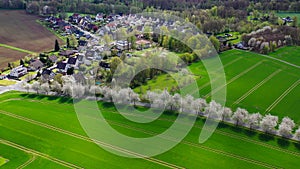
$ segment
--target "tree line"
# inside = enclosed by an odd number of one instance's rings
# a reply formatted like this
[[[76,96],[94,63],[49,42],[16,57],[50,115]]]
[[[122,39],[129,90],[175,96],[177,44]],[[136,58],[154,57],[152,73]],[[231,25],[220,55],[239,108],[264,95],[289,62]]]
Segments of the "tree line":
[[[121,88],[117,86],[111,87],[105,86],[85,85],[77,83],[73,76],[61,76],[61,82],[53,81],[50,85],[48,82],[44,83],[37,82],[37,81],[32,84],[25,84],[24,88],[29,91],[31,89],[39,93],[48,94],[52,92],[56,94],[75,98],[79,98],[95,96],[102,98],[105,101],[113,102],[116,104],[124,104],[122,105],[132,104],[135,106],[141,101],[150,103],[152,107],[159,109],[168,110],[179,113],[185,113],[199,116],[212,118],[215,120],[233,124],[237,126],[241,126],[246,127],[252,130],[259,130],[269,134],[279,135],[285,138],[291,138],[300,140],[300,128],[295,129],[296,125],[294,121],[290,117],[285,117],[280,120],[279,117],[269,114],[263,115],[259,113],[249,113],[246,109],[238,108],[235,111],[218,103],[214,101],[208,103],[205,99],[199,98],[194,98],[190,95],[182,96],[177,93],[172,95],[166,90],[161,91],[159,92],[149,91],[144,95],[141,96],[136,93],[130,88]]]

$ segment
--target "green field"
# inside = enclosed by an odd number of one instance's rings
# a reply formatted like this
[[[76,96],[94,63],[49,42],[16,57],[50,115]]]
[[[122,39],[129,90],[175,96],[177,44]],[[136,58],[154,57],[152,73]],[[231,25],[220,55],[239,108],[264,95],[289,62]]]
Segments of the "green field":
[[[280,12],[275,14],[278,14],[276,15],[282,18],[290,16],[292,19],[295,15],[298,19],[299,21],[300,18],[300,13],[286,12]],[[298,22],[299,27],[300,25],[300,23]]]
[[[27,168],[63,168],[67,167],[74,168],[78,167],[91,168],[96,168],[100,166],[103,168],[171,168],[170,166],[190,168],[237,168],[237,166],[244,168],[299,168],[300,145],[298,143],[252,131],[224,124],[220,124],[218,128],[209,140],[203,144],[198,144],[198,137],[204,123],[204,119],[198,119],[194,127],[183,141],[175,147],[167,152],[149,159],[132,159],[116,156],[102,149],[87,139],[80,139],[86,135],[79,123],[71,101],[65,98],[60,98],[10,92],[5,94],[0,95],[0,130],[1,134],[0,147],[0,155],[10,160],[1,168],[16,168],[19,166],[27,166]],[[136,123],[127,120],[115,110],[114,106],[108,103],[103,103],[99,102],[99,107],[105,118],[114,129],[129,136],[136,137],[149,137],[160,133],[167,129],[173,122],[177,116],[168,113],[160,116],[160,118],[150,123]],[[94,119],[96,114],[87,110],[86,117]],[[187,116],[184,120],[189,123],[190,118]],[[142,114],[139,114],[140,118],[148,118]],[[160,163],[151,161],[154,159]],[[165,167],[161,162],[168,165]]]
[[[0,166],[4,165],[8,160],[0,156]]]
[[[246,108],[251,112],[270,113],[281,117],[288,116],[295,120],[296,123],[300,124],[300,110],[295,107],[299,102],[299,89],[300,69],[295,66],[300,65],[300,47],[284,47],[275,52],[270,54],[271,58],[266,57],[262,55],[250,52],[238,50],[232,50],[221,53],[220,58],[223,64],[227,82],[227,86],[221,86],[214,91],[216,93],[220,91],[223,87],[227,87],[227,98],[226,105],[234,109],[238,107]],[[210,100],[211,94],[210,78],[202,62],[198,62],[190,65],[189,68],[196,76],[195,76],[199,89],[200,96]],[[149,87],[152,91],[157,86],[161,89],[167,88],[170,89],[177,84],[170,78],[166,75],[160,75],[157,79],[148,81],[147,83],[140,88],[135,89],[136,92],[142,91],[145,92]],[[216,66],[212,82],[218,75],[218,69]],[[271,59],[274,58],[279,59],[295,65],[294,67],[290,65],[277,60]],[[214,60],[216,58],[210,58],[206,61]],[[192,91],[193,94],[199,91]]]

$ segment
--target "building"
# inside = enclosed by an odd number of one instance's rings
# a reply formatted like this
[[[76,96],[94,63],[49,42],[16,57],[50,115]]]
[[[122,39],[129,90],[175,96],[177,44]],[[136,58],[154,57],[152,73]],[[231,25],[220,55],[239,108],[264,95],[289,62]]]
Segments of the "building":
[[[45,80],[52,80],[54,78],[55,74],[52,70],[48,69],[44,69],[41,74],[42,76]]]
[[[34,60],[30,63],[29,67],[30,65],[30,69],[34,71],[37,70],[41,69],[44,65],[41,61],[37,59],[38,60]]]
[[[129,42],[125,40],[119,40],[121,41],[117,41],[116,44],[116,48],[121,51],[128,50],[131,48],[131,43],[127,43]]]
[[[10,77],[18,78],[25,75],[26,73],[27,75],[27,68],[26,68],[21,65],[22,66],[19,66],[15,68],[12,69],[9,75],[10,75]]]
[[[151,47],[151,42],[147,40],[142,39],[137,41],[136,42],[136,47],[139,51],[140,50],[146,49]]]
[[[67,63],[62,62],[58,62],[57,64],[57,68],[60,72],[65,73],[67,72]]]

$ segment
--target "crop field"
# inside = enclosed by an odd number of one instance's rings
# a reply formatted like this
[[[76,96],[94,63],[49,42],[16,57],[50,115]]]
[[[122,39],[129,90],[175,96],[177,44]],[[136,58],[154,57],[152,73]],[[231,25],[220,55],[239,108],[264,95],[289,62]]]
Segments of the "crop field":
[[[221,86],[212,91],[215,93],[226,87],[227,91],[226,105],[234,109],[238,107],[246,108],[251,112],[259,112],[263,114],[270,113],[281,117],[288,116],[295,120],[296,123],[300,124],[300,110],[295,107],[300,103],[299,97],[300,89],[300,71],[299,64],[300,58],[299,47],[288,47],[286,48],[282,48],[268,56],[240,50],[232,50],[224,52],[219,55],[224,67],[227,84],[225,86]],[[210,79],[202,62],[198,62],[190,65],[189,68],[194,74],[200,91],[191,91],[191,93],[199,92],[200,96],[208,99],[209,101],[212,93]],[[161,89],[167,88],[169,89],[176,84],[174,80],[166,75],[161,75],[157,79],[148,81],[146,85],[142,86],[143,92],[151,87],[152,91],[157,85]],[[218,74],[220,68],[215,68],[216,71],[210,73],[215,74],[211,81],[214,81]],[[208,60],[213,60],[216,58],[209,58]],[[134,89],[138,92],[140,88]],[[288,50],[290,54],[286,54]]]
[[[117,156],[105,151],[94,143],[88,138],[80,125],[71,100],[63,98],[13,92],[0,95],[0,157],[10,160],[0,168],[15,168],[19,167],[36,168],[95,168],[101,166],[101,168],[140,168],[232,168],[239,166],[246,168],[297,168],[300,163],[299,159],[300,155],[300,146],[298,143],[289,141],[284,139],[225,124],[220,124],[218,128],[209,140],[203,144],[198,144],[198,137],[204,123],[204,119],[199,118],[190,132],[185,139],[172,149],[167,152],[157,156],[145,159],[134,159]],[[106,120],[113,128],[122,133],[132,137],[149,137],[164,132],[173,122],[178,116],[168,113],[162,114],[158,119],[150,123],[136,123],[127,120],[117,112],[112,104],[108,103],[98,102],[99,108]],[[87,109],[86,117],[96,119],[96,113]],[[141,118],[147,118],[147,116],[142,114],[132,114],[137,115]],[[184,125],[189,122],[190,118],[186,115]]]
[[[0,21],[1,25],[0,34],[0,44],[9,45],[6,47],[0,49],[1,53],[0,54],[1,58],[4,56],[10,58],[8,59],[13,61],[18,60],[21,56],[25,56],[27,52],[16,53],[22,51],[27,51],[31,53],[40,52],[51,50],[54,46],[54,42],[57,38],[62,44],[62,41],[52,33],[45,28],[41,25],[35,21],[40,18],[35,16],[26,14],[25,11],[17,10],[0,10]],[[3,61],[2,58],[0,62],[0,68],[5,62],[7,65],[7,61]]]
[[[26,53],[10,49],[4,48],[5,47],[0,47],[0,68],[2,68],[7,67],[7,63],[12,62],[13,62],[22,58],[28,54]]]

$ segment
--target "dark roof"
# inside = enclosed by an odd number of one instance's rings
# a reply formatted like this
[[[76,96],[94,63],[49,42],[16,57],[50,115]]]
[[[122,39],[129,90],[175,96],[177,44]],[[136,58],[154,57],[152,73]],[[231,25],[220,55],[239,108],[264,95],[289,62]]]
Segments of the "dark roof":
[[[42,75],[49,75],[53,72],[52,71],[48,69],[44,69],[42,72]]]
[[[110,68],[110,64],[102,61],[99,63],[100,68],[101,67],[106,68]]]
[[[67,64],[62,62],[58,62],[57,64],[57,68],[60,69],[65,69]]]
[[[34,67],[32,68],[39,69],[41,68],[45,65],[39,60],[34,60],[34,61],[30,63],[30,67]]]
[[[70,64],[75,65],[77,61],[77,58],[72,58],[74,57],[70,58],[69,58],[67,63]]]
[[[77,58],[79,61],[83,61],[84,56],[82,55],[78,55]]]

